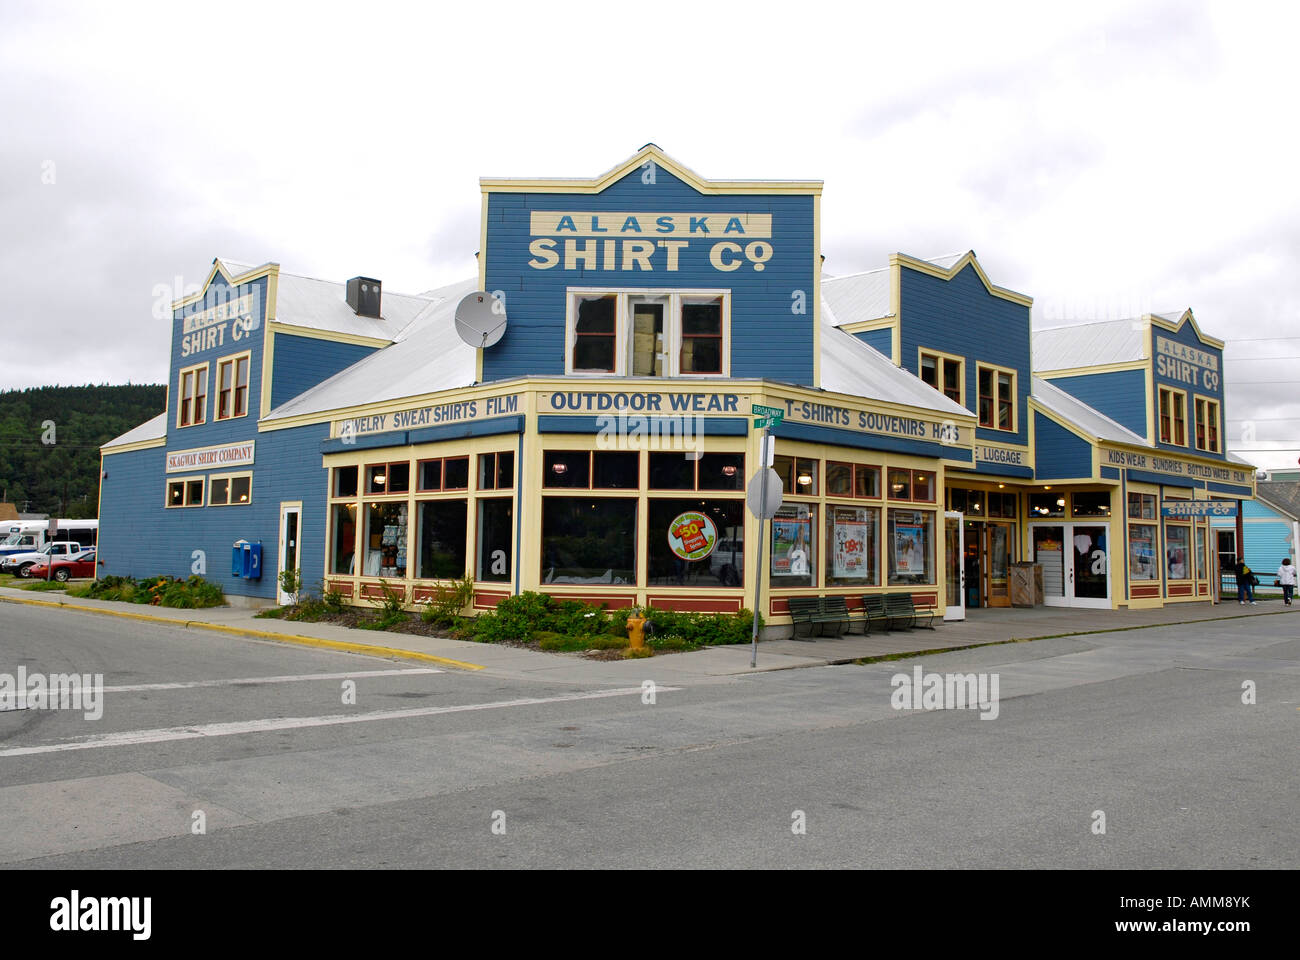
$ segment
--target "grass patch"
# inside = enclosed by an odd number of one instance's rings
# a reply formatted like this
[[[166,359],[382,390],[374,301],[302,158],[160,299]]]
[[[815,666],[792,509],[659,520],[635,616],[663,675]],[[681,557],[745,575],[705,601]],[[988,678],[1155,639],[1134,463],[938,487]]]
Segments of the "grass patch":
[[[629,638],[615,635],[568,635],[550,631],[540,631],[532,635],[542,650],[554,652],[574,652],[590,650],[606,650],[628,648]]]
[[[22,589],[41,592],[43,591],[68,590],[68,583],[57,581],[48,581],[41,580],[23,586]]]

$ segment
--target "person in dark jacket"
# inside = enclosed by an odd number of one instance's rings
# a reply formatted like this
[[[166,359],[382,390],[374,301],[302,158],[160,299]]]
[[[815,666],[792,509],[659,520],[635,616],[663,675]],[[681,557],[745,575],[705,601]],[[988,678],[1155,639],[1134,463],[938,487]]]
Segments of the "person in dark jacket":
[[[1253,583],[1254,574],[1243,559],[1238,559],[1235,568],[1239,603],[1245,604],[1248,600],[1252,605],[1256,603],[1254,598]]]

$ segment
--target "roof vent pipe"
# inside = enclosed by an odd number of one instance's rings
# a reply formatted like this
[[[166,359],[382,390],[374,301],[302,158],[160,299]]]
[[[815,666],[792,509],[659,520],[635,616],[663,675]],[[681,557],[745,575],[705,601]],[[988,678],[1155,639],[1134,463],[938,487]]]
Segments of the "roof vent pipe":
[[[382,285],[380,281],[365,277],[355,277],[347,281],[346,299],[350,308],[359,316],[377,319],[381,318],[381,291]]]

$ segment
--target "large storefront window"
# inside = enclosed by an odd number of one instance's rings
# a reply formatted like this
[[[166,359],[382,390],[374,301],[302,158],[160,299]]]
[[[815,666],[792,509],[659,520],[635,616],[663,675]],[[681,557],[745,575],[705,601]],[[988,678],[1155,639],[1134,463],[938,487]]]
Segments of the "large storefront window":
[[[1190,558],[1190,527],[1185,525],[1165,524],[1165,540],[1167,571],[1169,580],[1182,580],[1191,579]]]
[[[648,454],[649,476],[649,489],[654,490],[743,490],[745,485],[744,454],[718,453],[705,453],[694,459],[688,457],[682,452],[652,452]]]
[[[368,503],[366,514],[365,548],[363,574],[370,577],[401,578],[406,576],[407,524],[407,505],[403,503]]]
[[[1110,517],[1110,491],[1085,491],[1072,494],[1072,512],[1075,517]]]
[[[933,512],[890,509],[888,525],[889,585],[932,584],[936,582],[935,567],[934,516]]]
[[[491,582],[508,582],[511,575],[511,547],[513,527],[513,500],[509,498],[479,499],[476,536],[477,552],[477,580]]]
[[[356,520],[357,507],[355,503],[340,503],[332,506],[331,529],[330,572],[339,575],[350,575],[354,573],[354,556],[357,529]],[[353,483],[355,484],[356,469],[351,467]]]
[[[1065,517],[1066,498],[1064,494],[1050,493],[1030,493],[1029,498],[1030,519],[1049,517]]]
[[[828,504],[826,508],[826,541],[827,549],[825,579],[826,585],[864,587],[878,585],[878,532],[880,512],[878,508]]]
[[[544,497],[542,509],[542,582],[548,584],[631,584],[635,582],[636,554],[636,518],[637,502],[634,498]]]
[[[1127,495],[1129,519],[1152,520],[1156,518],[1156,495],[1131,492]]]
[[[779,506],[772,521],[771,540],[771,568],[769,574],[769,584],[772,589],[815,586],[816,554],[816,504],[791,503]]]
[[[1160,573],[1157,549],[1157,539],[1158,529],[1155,525],[1139,524],[1129,524],[1129,579],[1135,581],[1146,581],[1159,579]]]
[[[740,587],[743,583],[745,506],[740,500],[661,499],[648,501],[648,583],[653,586]]]
[[[459,579],[465,575],[466,563],[466,533],[467,503],[465,499],[423,501],[417,504],[419,553],[417,577],[424,579]]]

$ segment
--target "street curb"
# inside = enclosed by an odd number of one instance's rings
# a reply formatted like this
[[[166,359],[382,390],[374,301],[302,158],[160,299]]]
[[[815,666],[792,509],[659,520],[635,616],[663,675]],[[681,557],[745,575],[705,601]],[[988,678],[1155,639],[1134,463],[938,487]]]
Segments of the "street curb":
[[[0,596],[0,602],[63,608],[77,611],[190,628],[204,629],[233,635],[246,636],[355,653],[430,662],[472,671],[483,670],[486,666],[405,649],[252,629],[188,620],[111,610],[64,602]]]

